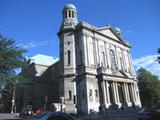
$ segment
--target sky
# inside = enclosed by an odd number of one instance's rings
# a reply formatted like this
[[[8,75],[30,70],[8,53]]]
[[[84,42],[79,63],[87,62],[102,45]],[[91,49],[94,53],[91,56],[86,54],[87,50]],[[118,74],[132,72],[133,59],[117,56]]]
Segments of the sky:
[[[142,66],[148,70],[159,76],[160,70],[160,64],[159,67],[156,61],[157,52],[157,48],[160,47],[160,0],[0,0],[0,34],[4,35],[5,37],[14,39],[18,45],[20,45],[29,51],[24,55],[30,57],[38,54],[42,54],[50,56],[59,57],[59,39],[57,35],[62,21],[62,9],[67,3],[71,3],[75,5],[78,11],[78,21],[85,21],[95,26],[100,27],[105,26],[109,24],[120,28],[123,35],[123,39],[127,40],[131,44],[132,48],[131,50],[136,70]]]

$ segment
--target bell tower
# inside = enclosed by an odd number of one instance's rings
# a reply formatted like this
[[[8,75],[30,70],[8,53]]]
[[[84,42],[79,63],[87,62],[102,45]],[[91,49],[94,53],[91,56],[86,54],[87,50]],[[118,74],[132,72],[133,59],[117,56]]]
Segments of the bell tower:
[[[62,13],[63,15],[63,19],[61,28],[68,28],[76,26],[78,22],[77,17],[77,11],[76,7],[72,4],[67,4],[63,9]]]
[[[72,4],[68,4],[66,5],[65,5],[62,11],[63,19],[62,17],[62,22],[58,36],[60,40],[60,66],[59,66],[61,70],[60,71],[60,96],[63,96],[64,98],[64,102],[66,106],[66,111],[69,112],[76,113],[76,106],[75,108],[76,103],[74,103],[74,99],[76,96],[76,88],[75,84],[76,68],[76,60],[75,47],[76,31],[75,33],[77,22],[78,24],[77,15],[77,11],[76,7]]]

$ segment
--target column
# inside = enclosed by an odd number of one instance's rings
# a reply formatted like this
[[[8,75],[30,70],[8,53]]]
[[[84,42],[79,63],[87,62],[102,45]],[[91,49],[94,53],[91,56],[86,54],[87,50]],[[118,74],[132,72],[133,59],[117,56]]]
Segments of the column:
[[[106,91],[105,81],[103,79],[103,87],[102,91],[103,89],[103,94],[104,98],[102,99],[104,99],[104,103],[106,106],[107,102]]]
[[[136,100],[134,88],[132,83],[131,86],[131,87],[133,98],[134,103],[136,104]]]
[[[113,92],[114,96],[113,94],[114,98],[114,102],[116,105],[117,101],[117,98],[116,93],[115,84],[116,83],[112,82],[112,86]]]
[[[125,82],[123,86],[124,86],[125,94],[125,98],[128,105],[129,99],[129,95],[127,90],[127,86]]]
[[[118,47],[114,46],[115,50],[115,57],[116,61],[115,59],[116,63],[116,69],[117,69],[119,62],[118,64],[118,59],[117,48]]]
[[[106,107],[108,108],[110,105],[110,97],[109,93],[110,95],[109,90],[109,84],[106,80],[105,82],[106,88],[106,94],[107,102]]]
[[[94,62],[96,66],[98,62],[97,61],[97,55],[98,57],[97,53],[96,44],[95,34],[94,33],[93,44],[93,52],[94,52],[93,54],[94,58]]]
[[[69,16],[69,11],[67,9],[67,19]]]
[[[97,53],[96,51],[96,53],[97,59],[96,57],[97,61],[97,64],[100,64],[100,60],[99,49],[99,43],[98,45],[99,40],[97,39],[95,39],[95,44]]]
[[[132,106],[132,104],[130,100],[130,97],[128,89],[128,84],[126,83],[124,83],[124,87],[126,92],[125,91],[127,105],[128,107]]]
[[[86,65],[88,65],[88,59],[87,61],[88,56],[86,42],[86,36],[83,34],[81,34],[82,44],[82,56],[83,54],[82,59],[83,61],[82,62]]]
[[[105,44],[105,52],[106,58],[105,56],[106,64],[107,69],[109,67],[108,60],[108,56],[109,58],[108,53],[108,49],[106,45],[106,41]]]
[[[134,96],[135,100],[135,105],[141,107],[141,104],[139,100],[138,93],[137,95],[138,89],[137,91],[138,87],[136,90],[137,85],[136,87],[136,83],[133,83],[132,86]]]
[[[120,109],[121,106],[121,103],[119,101],[119,96],[117,86],[117,82],[113,82],[114,94],[115,105],[116,103]]]
[[[117,82],[115,82],[116,91],[117,99],[117,104],[119,108],[122,106],[122,103],[120,102],[119,93]]]
[[[111,61],[110,57],[111,57],[109,53],[110,49],[107,45],[107,50],[106,48],[107,52],[106,50],[107,54],[108,67],[109,68],[111,69]]]
[[[126,85],[127,97],[128,95],[127,99],[128,97],[128,102],[131,103],[131,99],[129,93],[128,83],[124,84]]]
[[[126,105],[128,102],[128,98],[126,88],[125,83],[122,84],[123,92]]]
[[[134,105],[138,104],[136,103],[135,92],[133,87],[133,83],[131,84],[130,84],[129,88],[130,86],[129,90],[130,88],[130,92],[132,99],[132,103],[133,101]]]
[[[117,102],[120,103],[119,96],[118,88],[117,83],[116,81],[115,84],[116,92],[117,98]]]
[[[85,55],[86,59],[85,57],[86,61],[86,65],[89,65],[89,58],[87,57],[89,57],[88,53],[89,55],[88,49],[88,45],[87,38],[88,38],[85,34],[85,40],[84,38],[85,42],[84,40],[85,44],[85,47],[86,51],[85,49],[86,57]]]
[[[135,83],[133,85],[133,89],[135,97],[135,101],[137,102],[137,96],[136,92]]]
[[[137,97],[137,101],[139,105],[139,107],[141,107],[141,103],[140,99],[138,86],[136,82],[135,85],[136,89],[137,95],[136,93]]]
[[[108,81],[106,81],[106,85],[107,97],[108,104],[110,104],[110,100],[109,89],[109,85]]]

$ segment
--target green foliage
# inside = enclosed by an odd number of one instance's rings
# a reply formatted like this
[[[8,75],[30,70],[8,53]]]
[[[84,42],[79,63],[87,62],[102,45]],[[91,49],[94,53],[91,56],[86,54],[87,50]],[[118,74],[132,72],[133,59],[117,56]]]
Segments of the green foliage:
[[[138,81],[140,95],[142,104],[142,106],[159,106],[160,104],[160,82],[157,76],[153,75],[149,72],[143,68],[140,68],[137,73],[137,78],[139,82]]]
[[[6,38],[1,35],[0,36],[0,85],[1,85],[0,87],[4,86],[6,87],[8,91],[12,91],[13,86],[18,87],[23,87],[25,80],[21,74],[17,75],[16,72],[17,69],[23,67],[25,64],[25,60],[23,56],[23,53],[27,51],[22,48],[22,47],[16,45],[15,41],[11,39]]]
[[[5,38],[1,35],[0,36],[0,73],[9,73],[14,72],[14,69],[18,68],[23,66],[25,62],[24,61],[23,53],[27,51],[21,48],[21,47],[16,45],[14,40]]]

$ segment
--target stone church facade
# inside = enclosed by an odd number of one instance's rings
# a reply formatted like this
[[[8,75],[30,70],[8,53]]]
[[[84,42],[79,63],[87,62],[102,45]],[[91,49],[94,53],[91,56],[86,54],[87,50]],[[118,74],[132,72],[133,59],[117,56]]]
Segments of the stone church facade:
[[[60,98],[64,100],[60,101],[65,104],[66,111],[70,113],[74,113],[78,112],[80,113],[89,114],[91,110],[97,112],[103,108],[108,109],[114,107],[118,108],[127,107],[141,107],[141,105],[137,83],[137,80],[134,71],[130,49],[132,47],[122,37],[120,29],[115,27],[109,26],[98,28],[85,22],[78,22],[77,15],[77,10],[75,6],[71,4],[67,4],[63,9],[62,14],[63,15],[62,24],[58,33],[58,36],[60,40],[60,60],[48,67],[50,75],[45,72],[46,75],[43,75],[44,81],[46,81],[45,77],[50,76],[47,80],[54,82],[49,95],[54,94],[52,101],[57,100]],[[54,84],[55,81],[58,84]],[[53,67],[56,66],[56,68]]]

